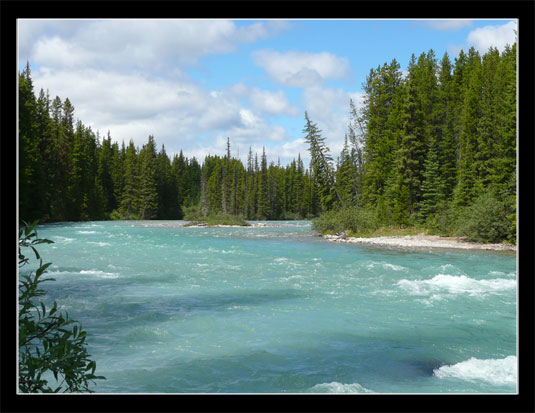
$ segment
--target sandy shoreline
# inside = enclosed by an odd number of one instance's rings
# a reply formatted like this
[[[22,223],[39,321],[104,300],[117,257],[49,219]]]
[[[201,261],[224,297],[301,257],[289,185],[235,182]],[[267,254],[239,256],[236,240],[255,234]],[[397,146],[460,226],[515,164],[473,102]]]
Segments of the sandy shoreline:
[[[499,244],[484,244],[464,241],[462,238],[453,238],[427,235],[419,234],[421,235],[397,236],[383,236],[363,238],[346,237],[342,235],[328,235],[322,236],[329,241],[366,244],[372,245],[411,248],[440,248],[455,249],[478,250],[507,251],[517,252],[517,245]]]

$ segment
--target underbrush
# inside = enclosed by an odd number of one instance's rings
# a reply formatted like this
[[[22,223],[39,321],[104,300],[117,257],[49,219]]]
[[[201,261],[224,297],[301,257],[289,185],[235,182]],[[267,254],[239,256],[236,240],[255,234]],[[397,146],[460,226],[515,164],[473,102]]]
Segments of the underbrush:
[[[328,211],[312,221],[312,228],[324,235],[327,234],[351,233],[356,234],[371,232],[379,228],[378,220],[374,211],[364,209],[355,207],[348,207],[343,209]]]
[[[502,242],[516,244],[516,215],[514,205],[502,201],[490,193],[485,193],[478,198],[469,206],[462,208],[454,208],[450,203],[442,202],[437,205],[433,214],[424,219],[416,213],[408,219],[406,225],[393,224],[391,214],[379,207],[375,210],[353,207],[347,207],[337,210],[327,211],[313,221],[313,229],[324,235],[343,234],[352,237],[361,237],[422,235],[436,235],[448,237],[465,237],[467,241],[483,243],[498,243]]]

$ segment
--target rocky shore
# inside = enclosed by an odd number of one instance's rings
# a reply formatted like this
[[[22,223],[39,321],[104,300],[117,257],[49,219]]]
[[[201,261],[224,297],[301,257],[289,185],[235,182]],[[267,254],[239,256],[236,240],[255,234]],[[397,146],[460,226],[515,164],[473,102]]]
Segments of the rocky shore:
[[[479,250],[506,251],[517,252],[517,245],[501,244],[486,244],[470,242],[465,241],[463,238],[445,237],[419,234],[421,235],[395,236],[382,236],[365,238],[347,237],[344,235],[324,235],[324,238],[333,242],[341,242],[367,244],[371,245],[386,246],[408,248],[441,248],[456,249]]]

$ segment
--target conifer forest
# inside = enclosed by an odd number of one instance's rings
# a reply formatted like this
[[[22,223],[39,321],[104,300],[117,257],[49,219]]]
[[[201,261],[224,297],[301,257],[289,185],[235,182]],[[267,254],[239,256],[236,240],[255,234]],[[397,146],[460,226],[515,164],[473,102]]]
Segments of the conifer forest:
[[[316,228],[323,232],[372,230],[386,227],[405,228],[416,226],[444,235],[465,235],[474,240],[516,242],[516,84],[516,48],[515,44],[500,52],[492,47],[483,56],[473,48],[462,52],[452,62],[447,53],[440,59],[430,50],[417,56],[413,54],[408,67],[403,71],[395,59],[371,69],[363,85],[364,103],[358,110],[354,101],[348,102],[349,123],[342,152],[334,155],[329,148],[329,140],[305,111],[302,134],[308,145],[310,163],[305,165],[300,154],[287,165],[267,161],[266,151],[255,153],[249,148],[246,165],[232,153],[232,137],[228,137],[226,153],[207,155],[204,159],[188,158],[181,153],[170,156],[147,130],[148,140],[141,148],[121,137],[102,136],[80,121],[74,122],[74,107],[69,98],[51,97],[44,90],[34,91],[29,63],[19,76],[19,216],[26,221],[38,219],[42,222],[122,219],[165,220],[183,219],[190,210],[202,215],[223,214],[240,216],[249,220],[316,219]]]

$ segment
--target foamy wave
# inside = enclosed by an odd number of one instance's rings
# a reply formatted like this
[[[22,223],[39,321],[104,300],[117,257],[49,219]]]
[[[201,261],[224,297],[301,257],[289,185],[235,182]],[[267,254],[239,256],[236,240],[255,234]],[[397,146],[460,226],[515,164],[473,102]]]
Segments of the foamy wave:
[[[71,275],[74,273],[70,271],[54,271],[46,270],[45,273],[48,276],[54,276],[54,277],[66,275]]]
[[[61,236],[56,236],[55,239],[56,242],[67,242],[65,243],[71,242],[75,239]]]
[[[496,276],[494,277],[503,276],[512,277],[516,277],[516,272],[512,272],[506,273],[499,271],[491,271],[487,274],[490,276]]]
[[[373,262],[367,265],[367,269],[372,269],[377,266],[379,266],[385,269],[390,269],[396,271],[403,271],[408,269],[405,267],[389,263],[383,262]]]
[[[81,234],[95,234],[98,232],[96,231],[76,231],[76,233]]]
[[[504,291],[511,290],[516,288],[516,280],[504,279],[476,280],[463,275],[459,276],[455,276],[443,274],[440,274],[429,280],[409,280],[403,279],[397,282],[398,286],[412,295],[428,295],[440,292],[445,291],[451,294],[461,294],[466,293],[471,296],[490,293],[496,293]]]
[[[509,385],[516,384],[517,380],[517,356],[509,356],[503,359],[478,359],[473,357],[468,360],[452,365],[446,365],[434,370],[434,375],[439,378],[455,378],[470,381],[484,381],[494,385]]]
[[[102,242],[88,242],[89,244],[93,244],[101,246],[108,246],[112,245],[110,243]]]
[[[105,278],[118,278],[120,274],[116,273],[109,273],[98,270],[91,270],[82,270],[81,269],[80,274],[94,275],[98,277]]]
[[[329,383],[324,383],[316,385],[311,388],[311,392],[318,393],[374,393],[373,391],[368,389],[364,387],[358,383],[346,384],[335,382]]]

